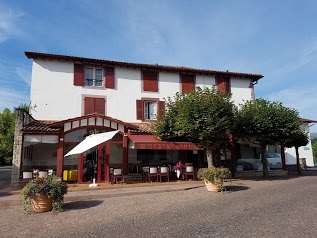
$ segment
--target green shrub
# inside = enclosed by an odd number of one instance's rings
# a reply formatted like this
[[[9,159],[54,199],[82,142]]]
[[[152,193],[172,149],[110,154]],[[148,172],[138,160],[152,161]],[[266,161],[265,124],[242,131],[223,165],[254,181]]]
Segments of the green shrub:
[[[205,180],[212,183],[222,185],[224,181],[225,178],[229,178],[231,177],[231,173],[229,169],[224,167],[210,167],[208,168],[203,168],[198,171],[198,173],[197,177],[200,179],[205,181]]]

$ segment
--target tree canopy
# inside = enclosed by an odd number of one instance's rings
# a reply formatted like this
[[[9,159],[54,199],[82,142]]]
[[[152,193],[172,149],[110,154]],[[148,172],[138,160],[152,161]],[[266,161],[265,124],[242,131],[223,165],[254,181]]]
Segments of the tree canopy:
[[[301,172],[299,160],[299,155],[298,151],[299,147],[307,145],[309,141],[308,140],[308,134],[304,131],[299,128],[298,130],[293,132],[285,143],[285,146],[289,148],[290,148],[294,147],[295,149],[296,154],[297,168],[298,174],[301,174]]]
[[[231,100],[230,94],[226,94],[214,88],[198,88],[196,90],[189,93],[183,94],[177,93],[173,99],[168,98],[166,102],[166,113],[159,116],[156,128],[156,136],[161,139],[174,141],[179,140],[192,142],[207,150],[207,156],[210,167],[212,164],[211,159],[208,153],[214,148],[229,138],[229,133],[234,117],[235,106]]]
[[[266,146],[284,143],[291,137],[294,132],[299,130],[300,124],[298,112],[294,109],[285,107],[279,102],[272,102],[261,98],[256,100],[253,102],[249,101],[244,104],[238,112],[236,118],[234,130],[232,132],[235,138],[239,138],[251,141],[260,145],[263,168],[263,175],[267,176],[268,172],[266,154]]]
[[[0,112],[0,164],[7,163],[7,164],[11,163],[13,154],[14,135],[15,129],[15,118],[16,116],[15,111],[11,112],[9,108],[4,108],[2,112],[1,114]],[[19,106],[14,109],[22,109],[28,112],[29,112],[29,108],[30,108],[28,104],[20,104]]]
[[[10,111],[8,108],[5,108],[1,114],[0,112],[0,164],[5,162],[5,159],[12,157],[13,145],[14,139],[15,119],[15,113]]]

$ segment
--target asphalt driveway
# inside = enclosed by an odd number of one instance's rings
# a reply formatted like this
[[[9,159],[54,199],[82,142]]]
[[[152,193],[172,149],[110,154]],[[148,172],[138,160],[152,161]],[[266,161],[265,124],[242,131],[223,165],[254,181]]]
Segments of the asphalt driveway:
[[[226,184],[228,190],[223,193],[209,193],[204,187],[172,192],[164,192],[157,194],[148,194],[82,201],[66,202],[65,207],[66,211],[57,215],[52,213],[32,214],[24,215],[20,206],[0,207],[1,237],[135,237],[170,237],[175,238],[182,237],[317,237],[317,231],[315,227],[317,223],[317,210],[316,206],[317,198],[317,176],[305,176],[303,177],[290,177],[286,179],[252,181],[254,180],[239,180]]]

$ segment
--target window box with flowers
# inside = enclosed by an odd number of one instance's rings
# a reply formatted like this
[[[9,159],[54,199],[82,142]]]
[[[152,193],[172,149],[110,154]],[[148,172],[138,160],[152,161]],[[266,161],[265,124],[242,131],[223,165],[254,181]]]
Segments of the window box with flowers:
[[[54,210],[52,211],[58,212],[62,211],[62,207],[64,200],[64,195],[67,194],[68,187],[66,182],[61,181],[61,179],[54,176],[48,176],[44,178],[40,178],[37,174],[34,179],[28,182],[21,191],[23,203],[23,207],[24,211],[29,211],[32,207],[34,211],[39,212],[44,212]]]
[[[221,192],[223,189],[224,180],[231,177],[231,173],[229,169],[228,168],[220,167],[211,167],[207,168],[203,168],[198,171],[198,173],[197,177],[205,182],[206,187],[208,191]]]

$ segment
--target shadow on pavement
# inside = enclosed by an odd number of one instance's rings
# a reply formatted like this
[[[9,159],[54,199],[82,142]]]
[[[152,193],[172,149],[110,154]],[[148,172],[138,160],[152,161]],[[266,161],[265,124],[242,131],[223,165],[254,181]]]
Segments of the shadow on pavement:
[[[230,186],[225,186],[225,188],[224,192],[229,192],[227,193],[242,191],[247,190],[250,188],[246,186],[240,186],[232,185],[228,185]]]
[[[87,201],[80,201],[68,202],[64,204],[63,208],[65,212],[69,211],[70,210],[80,210],[89,208],[97,206],[103,203],[103,201],[101,200],[91,200]]]

